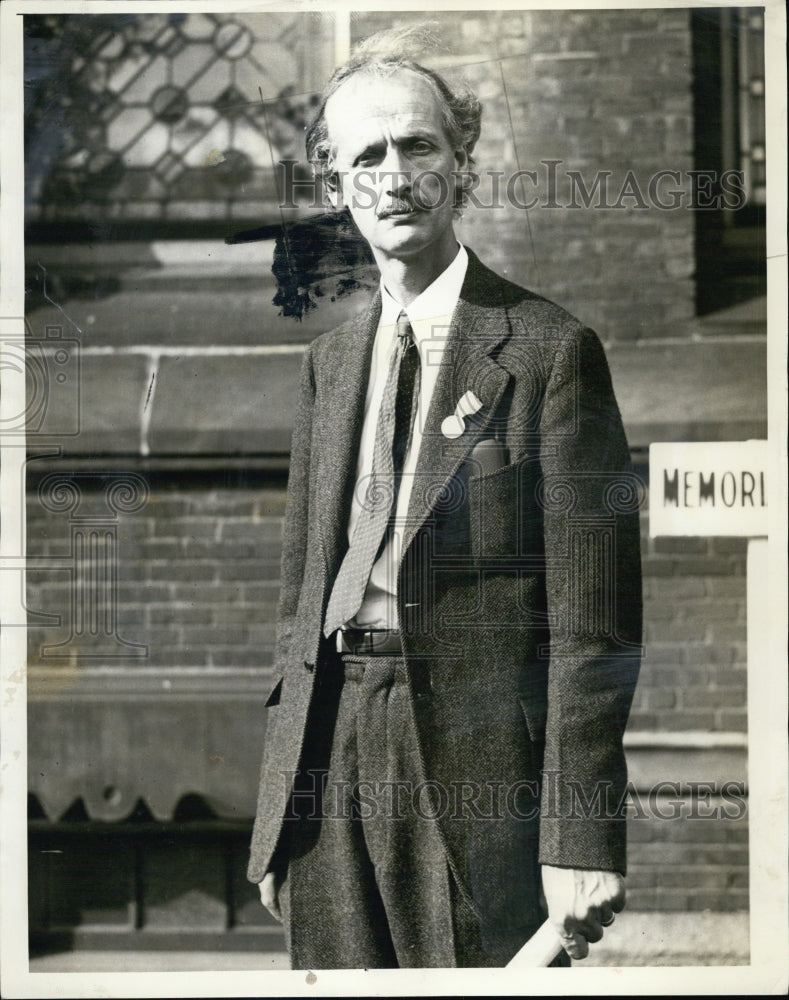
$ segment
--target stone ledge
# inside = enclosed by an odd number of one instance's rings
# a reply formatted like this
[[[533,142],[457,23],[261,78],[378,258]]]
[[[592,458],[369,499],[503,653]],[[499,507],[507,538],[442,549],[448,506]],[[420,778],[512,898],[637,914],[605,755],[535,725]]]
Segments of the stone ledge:
[[[32,304],[28,317],[33,338],[44,341],[47,327],[61,328],[81,352],[81,434],[62,441],[68,455],[123,454],[288,453],[300,351],[304,345],[365,307],[370,295],[362,291],[335,300],[325,294],[301,321],[279,315],[272,302],[276,285],[271,271],[272,241],[230,245],[214,240],[81,245],[28,247],[31,258],[40,259],[51,275],[81,268],[113,275],[116,281],[94,287],[63,284],[62,298],[50,288],[58,307],[42,299]],[[741,440],[766,437],[766,301],[758,298],[664,331],[672,339],[609,343],[606,351],[631,448],[640,449],[655,441]],[[45,426],[51,432],[63,424],[62,406],[71,405],[71,396],[61,387],[52,396]],[[157,385],[148,409],[146,393],[158,365]],[[273,353],[285,349],[293,352],[278,359]]]
[[[591,947],[589,957],[582,962],[573,963],[575,967],[606,966],[684,966],[749,965],[750,944],[749,937],[749,914],[741,912],[721,912],[677,913],[655,912],[643,913],[625,910],[605,932],[604,939]]]
[[[742,440],[767,437],[766,338],[756,337],[748,340],[712,339],[696,342],[612,344],[607,353],[615,390],[631,447],[644,447],[654,441]]]
[[[690,914],[658,912],[642,913],[625,910],[605,933],[604,938],[592,947],[586,960],[573,963],[575,968],[688,966],[703,967],[749,965],[749,915],[742,912],[706,912]],[[260,953],[229,949],[217,935],[215,949],[176,950],[82,950],[36,957],[30,960],[30,972],[59,972],[68,973],[186,971],[260,971],[289,969],[289,961],[280,941],[272,937],[273,950]]]

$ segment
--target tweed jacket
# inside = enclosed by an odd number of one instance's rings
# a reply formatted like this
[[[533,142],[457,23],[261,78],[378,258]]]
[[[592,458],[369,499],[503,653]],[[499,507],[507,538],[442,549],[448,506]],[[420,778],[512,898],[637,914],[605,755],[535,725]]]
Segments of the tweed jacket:
[[[452,870],[464,897],[483,920],[506,919],[514,907],[538,923],[539,864],[625,871],[624,794],[627,781],[622,739],[638,671],[641,635],[641,592],[638,517],[639,495],[603,349],[595,335],[560,307],[495,275],[469,250],[469,263],[425,426],[409,506],[398,573],[398,609],[421,767]],[[305,354],[291,456],[274,676],[248,877],[260,882],[271,861],[308,731],[307,718],[312,698],[319,698],[324,611],[345,550],[372,345],[381,308],[378,294],[365,314],[314,340]],[[447,437],[440,427],[469,388],[483,405],[456,438]],[[487,472],[474,457],[479,442],[493,440],[505,458],[499,468]]]

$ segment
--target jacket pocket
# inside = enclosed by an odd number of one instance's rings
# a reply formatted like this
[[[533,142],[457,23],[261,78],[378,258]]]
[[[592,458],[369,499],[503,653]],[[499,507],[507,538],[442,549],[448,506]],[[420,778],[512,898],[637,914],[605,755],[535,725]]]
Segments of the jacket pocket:
[[[469,479],[470,532],[473,556],[480,558],[495,556],[513,556],[518,554],[518,519],[519,465],[508,465],[494,472]]]
[[[537,488],[541,475],[539,462],[527,459],[507,465],[493,472],[477,477],[470,477],[468,481],[471,542],[473,555],[484,559],[495,556],[539,555],[543,550],[541,510],[536,498]]]

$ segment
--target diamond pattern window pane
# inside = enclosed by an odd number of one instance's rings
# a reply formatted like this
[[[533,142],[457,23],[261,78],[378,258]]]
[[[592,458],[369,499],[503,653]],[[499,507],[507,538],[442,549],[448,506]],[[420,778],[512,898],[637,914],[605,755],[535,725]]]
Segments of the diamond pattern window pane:
[[[26,98],[26,138],[28,149],[28,216],[31,221],[89,220],[101,216],[130,220],[156,217],[156,204],[162,219],[213,220],[246,218],[257,225],[278,219],[282,169],[274,166],[283,158],[304,159],[303,133],[315,107],[314,95],[332,71],[334,52],[334,21],[330,14],[282,13],[206,14],[31,15],[24,18],[26,40],[38,60],[43,45],[45,69]]]

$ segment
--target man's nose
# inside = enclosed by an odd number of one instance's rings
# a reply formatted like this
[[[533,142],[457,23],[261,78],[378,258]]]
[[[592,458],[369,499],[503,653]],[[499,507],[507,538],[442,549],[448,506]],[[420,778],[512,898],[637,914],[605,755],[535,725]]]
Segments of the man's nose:
[[[393,197],[397,197],[410,192],[412,184],[410,159],[394,146],[388,152],[381,166],[383,187],[386,194]]]

